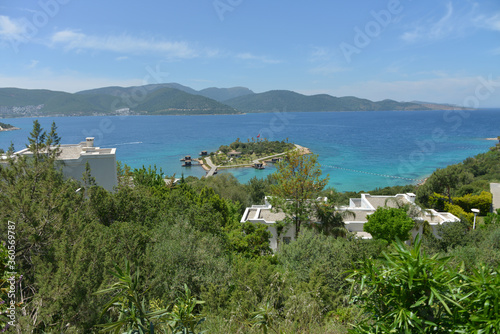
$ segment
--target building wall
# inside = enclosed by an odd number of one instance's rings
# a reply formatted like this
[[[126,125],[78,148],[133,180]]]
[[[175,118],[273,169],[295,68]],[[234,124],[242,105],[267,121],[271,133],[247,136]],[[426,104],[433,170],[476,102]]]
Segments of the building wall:
[[[97,155],[81,155],[79,159],[64,160],[63,173],[66,177],[70,177],[80,181],[82,180],[83,175],[87,161],[88,161],[91,169],[91,174],[95,179],[97,184],[109,191],[113,191],[113,188],[117,186],[116,158],[115,154],[101,154]]]

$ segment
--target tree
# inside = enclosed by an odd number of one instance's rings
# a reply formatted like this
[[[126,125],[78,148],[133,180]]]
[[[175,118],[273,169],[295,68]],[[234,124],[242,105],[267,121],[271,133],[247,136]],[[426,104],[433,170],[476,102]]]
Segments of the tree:
[[[345,227],[344,219],[348,217],[355,217],[355,213],[351,211],[347,210],[338,210],[339,205],[336,201],[334,196],[329,196],[327,203],[321,202],[316,202],[316,215],[319,220],[320,224],[316,224],[315,227],[321,232],[326,235],[331,235],[335,237],[345,237],[348,231]],[[333,195],[333,191],[330,193]]]
[[[452,198],[454,191],[464,185],[471,183],[474,177],[473,174],[465,170],[462,165],[452,165],[442,169],[437,169],[429,178],[424,185],[418,188],[417,193],[417,197],[420,203],[428,207],[429,198],[435,193],[441,194],[445,195],[450,203],[453,203]]]
[[[404,208],[395,208],[379,207],[374,213],[368,216],[368,222],[363,226],[364,231],[370,233],[374,239],[383,239],[390,242],[397,238],[401,240],[406,240],[410,239],[410,232],[416,223],[409,217]]]
[[[395,250],[388,254],[384,252],[379,264],[373,259],[366,259],[362,261],[359,269],[353,270],[351,276],[347,279],[352,282],[351,295],[352,300],[362,303],[362,307],[367,314],[371,315],[372,322],[365,320],[355,328],[354,333],[449,333],[451,328],[455,326],[456,317],[462,308],[458,303],[460,296],[456,293],[461,290],[452,288],[459,285],[460,276],[453,270],[446,267],[450,259],[426,256],[421,250],[421,242],[419,238],[410,250],[399,240],[393,243]]]
[[[328,176],[321,180],[321,171],[317,155],[303,155],[296,150],[287,153],[285,159],[277,165],[277,171],[273,174],[276,184],[271,186],[271,192],[273,196],[271,202],[275,208],[280,209],[286,214],[285,224],[289,225],[294,224],[296,229],[296,238],[299,233],[302,223],[310,221],[315,205],[316,198],[328,182]]]
[[[351,283],[351,300],[359,304],[368,318],[363,319],[351,333],[499,333],[500,329],[500,267],[492,268],[480,263],[467,274],[463,266],[455,267],[450,265],[450,257],[427,256],[421,249],[421,241],[418,237],[415,243],[410,249],[399,240],[393,243],[394,252],[384,253],[379,261],[369,258],[363,260],[360,267],[352,271],[348,279]]]

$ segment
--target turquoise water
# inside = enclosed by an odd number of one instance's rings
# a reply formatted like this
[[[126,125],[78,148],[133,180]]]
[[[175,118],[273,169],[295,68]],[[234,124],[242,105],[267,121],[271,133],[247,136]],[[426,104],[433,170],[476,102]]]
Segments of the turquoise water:
[[[330,180],[329,185],[341,191],[359,191],[400,184],[414,183],[432,173],[435,169],[459,162],[468,157],[487,151],[495,142],[484,139],[500,136],[500,109],[471,111],[333,112],[265,113],[239,115],[195,116],[62,117],[48,117],[38,119],[43,127],[48,130],[52,121],[56,122],[63,143],[78,143],[88,136],[95,137],[95,146],[117,148],[117,159],[133,167],[156,165],[169,175],[201,176],[205,174],[201,167],[182,168],[179,159],[185,155],[197,155],[201,150],[214,151],[222,144],[229,144],[237,138],[243,141],[259,135],[270,140],[288,140],[311,149],[319,158],[324,175],[329,174]],[[16,118],[2,120],[23,129],[19,131],[0,132],[0,148],[6,149],[12,140],[17,150],[24,148],[32,126],[33,118]],[[256,170],[248,168],[230,170],[242,183],[255,176],[264,178],[275,169],[271,167],[264,170]]]

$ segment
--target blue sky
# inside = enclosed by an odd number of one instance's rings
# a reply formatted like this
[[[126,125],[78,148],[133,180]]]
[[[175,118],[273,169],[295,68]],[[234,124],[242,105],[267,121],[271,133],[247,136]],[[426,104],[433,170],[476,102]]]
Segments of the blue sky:
[[[318,0],[314,2],[287,0],[240,0],[142,1],[46,0],[34,1],[18,0],[0,3],[0,87],[41,88],[71,92],[110,85],[129,86],[151,83],[176,82],[193,88],[245,86],[258,93],[273,89],[286,89],[308,94],[326,93],[336,96],[356,96],[373,100],[392,99],[403,101],[419,100],[479,107],[500,107],[500,0],[468,1],[413,0],[351,1]]]

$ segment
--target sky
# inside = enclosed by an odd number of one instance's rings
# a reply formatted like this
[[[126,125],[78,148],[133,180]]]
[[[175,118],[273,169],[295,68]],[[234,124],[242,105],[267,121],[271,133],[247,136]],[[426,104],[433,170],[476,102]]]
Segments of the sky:
[[[247,87],[257,93],[277,89],[286,89],[309,95],[326,93],[335,96],[355,96],[372,100],[425,101],[481,108],[500,107],[500,0],[354,0],[350,1],[332,0],[301,1],[295,0],[199,0],[184,1],[72,0],[17,0],[0,2],[0,87],[59,90],[69,92],[108,86],[123,86],[175,82],[198,90],[209,87]]]

